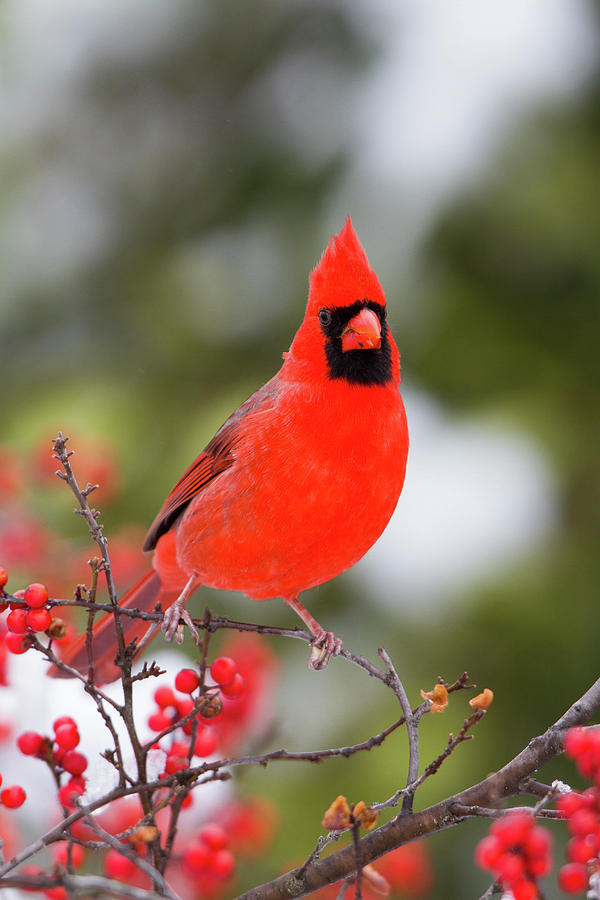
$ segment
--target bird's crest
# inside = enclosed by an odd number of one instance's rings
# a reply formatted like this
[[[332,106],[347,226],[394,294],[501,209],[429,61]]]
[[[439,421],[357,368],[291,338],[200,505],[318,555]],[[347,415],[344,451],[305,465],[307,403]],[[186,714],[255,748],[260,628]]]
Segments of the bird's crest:
[[[385,305],[385,296],[378,279],[371,267],[365,252],[348,217],[344,226],[338,234],[332,237],[320,261],[311,274],[308,305],[307,312],[315,314],[322,307],[335,308],[351,304],[359,299],[368,299]]]

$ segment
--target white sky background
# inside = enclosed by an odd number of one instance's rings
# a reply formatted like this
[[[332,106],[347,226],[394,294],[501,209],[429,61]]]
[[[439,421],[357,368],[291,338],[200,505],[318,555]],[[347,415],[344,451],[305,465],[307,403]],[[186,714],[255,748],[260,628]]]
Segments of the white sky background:
[[[383,56],[356,86],[356,94],[341,120],[321,129],[322,140],[334,143],[336,130],[352,139],[357,159],[350,177],[331,205],[330,230],[337,227],[348,211],[348,202],[360,203],[360,232],[369,251],[369,234],[382,235],[383,244],[370,256],[381,259],[398,252],[397,235],[413,248],[439,206],[493,163],[494,155],[509,130],[538,105],[576,93],[595,63],[598,46],[585,0],[507,0],[493,4],[475,0],[354,0],[355,14],[384,45]],[[374,596],[387,597],[391,583],[399,586],[398,595],[428,608],[521,553],[551,528],[555,516],[551,473],[539,451],[524,437],[500,427],[452,421],[434,400],[414,390],[405,394],[412,440],[407,484],[397,513],[381,541],[356,568],[356,577],[367,580]],[[17,139],[39,127],[39,119],[54,113],[75,89],[78,72],[95,50],[130,53],[131,44],[123,45],[123,20],[139,6],[131,0],[101,0],[82,6],[78,0],[6,0],[3,15],[11,30],[9,75],[0,94],[5,140]],[[67,253],[94,254],[93,241],[104,242],[103,200],[85,192],[76,212],[82,219],[75,235],[44,227],[43,239],[49,261],[68,237]],[[305,80],[282,77],[272,88],[287,106],[291,125],[305,137],[310,128],[303,113],[315,101],[308,74]],[[168,25],[164,2],[145,4],[136,35],[136,53],[152,52]],[[17,731],[31,728],[39,711],[23,684],[24,694],[15,711]],[[12,235],[14,259],[28,258],[27,247],[36,247],[35,222],[22,220],[23,237]],[[42,697],[47,722],[65,711],[63,690]],[[0,758],[7,785],[20,776],[6,771],[6,750]],[[87,733],[86,742],[103,744],[104,736]],[[12,662],[24,674],[27,656]],[[34,804],[25,804],[22,816],[35,815]]]

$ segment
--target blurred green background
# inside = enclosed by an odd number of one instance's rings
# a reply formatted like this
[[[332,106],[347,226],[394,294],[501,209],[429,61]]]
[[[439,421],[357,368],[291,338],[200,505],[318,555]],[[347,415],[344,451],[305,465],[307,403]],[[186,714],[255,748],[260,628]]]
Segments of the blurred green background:
[[[499,5],[423,3],[252,2],[76,3],[19,2],[0,6],[3,66],[0,195],[0,312],[3,446],[27,459],[60,429],[112,446],[120,488],[103,509],[108,535],[126,523],[149,524],[171,485],[233,408],[273,374],[303,315],[309,270],[348,213],[387,292],[391,323],[402,354],[407,409],[413,442],[407,477],[407,505],[376,558],[304,598],[311,610],[351,648],[372,657],[383,642],[395,661],[414,704],[439,674],[451,681],[466,669],[477,684],[493,688],[497,699],[476,734],[417,795],[420,806],[463,788],[504,763],[561,713],[596,678],[600,511],[598,324],[600,283],[598,3],[554,1]],[[240,889],[262,881],[307,855],[320,831],[321,814],[337,793],[368,801],[386,799],[405,778],[405,735],[399,734],[371,754],[319,767],[283,766],[241,775],[240,789],[275,799],[282,823],[270,855],[243,872]],[[303,748],[356,742],[381,729],[398,715],[392,696],[341,661],[318,675],[307,672],[305,647],[272,641],[280,657],[277,731],[270,745]],[[436,880],[433,898],[478,897],[489,882],[472,864],[473,846],[487,826],[477,821],[430,840]],[[292,625],[292,616],[276,601],[259,606],[239,597],[204,591],[196,603],[244,619]],[[467,713],[466,698],[456,694],[445,714],[427,717],[422,726],[422,759],[434,758]],[[83,540],[64,493],[35,491],[30,501],[53,533]],[[541,777],[572,777],[568,766],[556,762]],[[44,580],[44,573],[24,564],[23,573]],[[551,877],[546,897],[559,896]]]

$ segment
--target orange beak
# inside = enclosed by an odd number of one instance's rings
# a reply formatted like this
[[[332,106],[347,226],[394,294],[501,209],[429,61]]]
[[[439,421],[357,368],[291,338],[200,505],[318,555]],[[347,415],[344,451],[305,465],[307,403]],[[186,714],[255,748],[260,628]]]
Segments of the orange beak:
[[[379,349],[381,345],[381,325],[377,314],[372,310],[365,307],[349,321],[341,336],[342,352],[358,349]]]

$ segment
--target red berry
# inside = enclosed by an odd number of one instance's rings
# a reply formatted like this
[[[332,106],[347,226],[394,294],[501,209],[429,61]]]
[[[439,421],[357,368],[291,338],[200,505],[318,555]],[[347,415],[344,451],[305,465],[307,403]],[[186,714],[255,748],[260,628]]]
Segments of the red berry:
[[[38,609],[44,606],[48,600],[48,592],[45,586],[39,583],[33,583],[26,588],[24,595],[24,601],[29,607]]]
[[[588,881],[587,867],[579,863],[568,863],[559,870],[558,877],[558,883],[560,888],[564,893],[571,894],[583,893],[587,889]]]
[[[188,742],[180,741],[174,741],[171,746],[169,753],[169,755],[181,756],[187,759],[190,747]]]
[[[85,786],[75,779],[73,779],[60,787],[58,791],[58,797],[60,804],[68,809],[74,808],[75,804],[75,799],[85,793]]]
[[[572,791],[561,795],[560,795],[556,802],[556,806],[565,817],[570,817],[578,810],[587,806],[585,798],[579,793]]]
[[[179,718],[182,718],[189,714],[194,708],[194,702],[190,696],[176,697],[175,704]]]
[[[192,669],[182,669],[177,674],[175,678],[175,687],[180,692],[190,694],[197,689],[199,682],[198,674]]]
[[[564,751],[567,756],[572,759],[576,759],[581,753],[586,752],[589,746],[589,742],[588,737],[589,733],[589,729],[582,727],[573,727],[566,734],[564,742]]]
[[[527,860],[527,870],[529,875],[537,879],[546,877],[552,871],[553,865],[552,854],[547,854],[549,855],[536,857]]]
[[[77,727],[71,724],[65,724],[58,727],[55,732],[55,739],[58,746],[67,751],[72,750],[80,743],[80,736]]]
[[[244,693],[245,689],[245,682],[242,676],[237,672],[230,683],[221,685],[221,691],[223,695],[231,699],[236,699]]]
[[[235,861],[232,853],[224,848],[215,852],[211,862],[211,871],[220,878],[227,878],[231,876],[235,868]]]
[[[81,776],[72,776],[68,783],[82,789],[84,792],[86,788],[86,781],[85,777]]]
[[[587,752],[579,754],[575,761],[578,772],[585,778],[589,780],[594,778],[597,768],[594,759],[594,754],[591,752]]]
[[[503,848],[501,843],[498,838],[492,835],[486,835],[478,844],[475,851],[475,862],[482,868],[491,871],[494,869],[499,859],[503,852]]]
[[[496,864],[494,871],[499,881],[505,884],[510,884],[520,877],[524,875],[526,870],[525,863],[521,855],[514,853],[508,852],[501,855]]]
[[[228,842],[226,833],[223,827],[215,823],[208,823],[201,828],[199,834],[199,839],[213,850],[220,850],[226,847]]]
[[[154,693],[154,699],[159,707],[164,708],[175,705],[175,697],[171,688],[166,686],[161,686],[156,689]]]
[[[50,625],[51,621],[51,614],[47,609],[42,608],[40,609],[32,609],[27,612],[25,619],[27,627],[34,632],[45,632]]]
[[[183,853],[183,861],[185,866],[194,872],[200,870],[205,869],[211,864],[213,854],[208,846],[195,840],[187,845]]]
[[[212,678],[217,684],[222,685],[230,683],[237,672],[237,664],[231,657],[218,657],[213,663],[210,670]]]
[[[600,730],[596,728],[575,728],[567,732],[564,745],[566,755],[575,760],[578,770],[586,777],[591,778],[600,767]]]
[[[44,752],[45,748],[45,741],[42,735],[32,731],[28,732],[25,732],[18,736],[16,743],[19,750],[25,755],[35,756]]]
[[[578,836],[571,838],[567,845],[566,852],[567,857],[570,861],[585,864],[597,856],[600,845],[597,834],[585,834],[587,835]]]
[[[209,728],[205,727],[203,728],[199,728],[194,747],[194,755],[201,758],[205,758],[213,754],[217,745],[217,738],[214,732]]]
[[[193,796],[191,792],[186,795],[181,803],[181,809],[189,808],[193,803]]]
[[[64,887],[57,885],[57,886],[45,889],[43,893],[45,897],[49,900],[67,900],[68,896]]]
[[[62,761],[62,768],[66,771],[75,776],[82,775],[86,769],[88,764],[86,757],[82,754],[74,750],[65,751]]]
[[[59,727],[67,724],[77,728],[76,723],[74,719],[68,716],[62,716],[55,720],[53,724],[53,729],[55,733]]]
[[[6,788],[0,792],[0,802],[6,807],[10,809],[15,809],[21,806],[26,801],[26,794],[22,787],[15,785]]]
[[[29,638],[23,634],[18,634],[8,633],[5,637],[5,645],[9,652],[18,655],[26,652],[30,647]]]
[[[528,857],[533,858],[549,855],[552,847],[552,838],[548,830],[540,826],[534,826],[531,830],[526,840],[525,847],[525,851]]]
[[[104,862],[104,871],[106,875],[117,880],[128,881],[136,870],[136,866],[131,860],[124,856],[116,850],[110,849],[107,853]]]
[[[572,835],[585,835],[595,832],[599,825],[598,815],[590,809],[580,809],[567,819],[567,828]]]
[[[148,721],[148,725],[154,732],[160,732],[170,727],[173,721],[173,717],[160,710],[149,716]]]
[[[519,844],[525,841],[533,825],[533,819],[531,815],[527,813],[510,813],[509,813],[494,821],[490,829],[490,833],[498,838],[505,848]]]
[[[28,629],[26,618],[27,616],[27,610],[22,608],[18,608],[11,611],[8,615],[6,621],[7,626],[10,632],[21,635],[27,633]]]
[[[539,890],[535,882],[535,881],[525,877],[520,879],[519,879],[511,885],[511,890],[514,900],[536,900],[539,896]]]
[[[8,574],[4,568],[0,566],[0,591],[4,591],[3,590],[8,581]]]
[[[596,769],[600,764],[600,729],[596,727],[590,729],[589,742],[590,740],[589,754],[591,755],[593,764]]]

